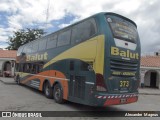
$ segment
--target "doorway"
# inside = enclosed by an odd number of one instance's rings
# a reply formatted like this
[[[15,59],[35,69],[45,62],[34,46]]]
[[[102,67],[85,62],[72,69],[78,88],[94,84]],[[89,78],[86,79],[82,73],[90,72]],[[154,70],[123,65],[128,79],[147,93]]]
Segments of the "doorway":
[[[155,72],[151,72],[150,77],[150,87],[155,88],[156,88],[157,75],[157,73]]]

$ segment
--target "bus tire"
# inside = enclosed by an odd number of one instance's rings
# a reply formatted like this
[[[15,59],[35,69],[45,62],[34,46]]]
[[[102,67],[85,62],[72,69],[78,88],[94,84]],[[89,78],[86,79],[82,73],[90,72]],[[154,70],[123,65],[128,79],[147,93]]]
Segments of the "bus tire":
[[[58,84],[57,83],[54,87],[53,96],[56,103],[62,104],[66,101],[63,99],[63,92],[62,87]]]
[[[45,82],[44,87],[44,93],[47,98],[53,98],[53,91],[51,85],[50,86],[49,82]]]

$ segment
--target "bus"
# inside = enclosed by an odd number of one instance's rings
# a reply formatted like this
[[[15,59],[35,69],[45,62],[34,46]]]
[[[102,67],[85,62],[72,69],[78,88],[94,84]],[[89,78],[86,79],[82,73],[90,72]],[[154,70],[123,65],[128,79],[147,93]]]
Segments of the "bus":
[[[52,98],[58,103],[64,103],[65,101],[69,101],[81,104],[92,106],[100,106],[104,107],[109,105],[126,104],[136,102],[138,99],[138,90],[140,78],[140,41],[139,36],[137,31],[137,27],[135,23],[129,19],[118,14],[109,12],[103,12],[94,15],[87,18],[55,32],[28,43],[19,47],[17,54],[16,65],[15,81],[19,84],[23,84],[42,91],[47,98]]]

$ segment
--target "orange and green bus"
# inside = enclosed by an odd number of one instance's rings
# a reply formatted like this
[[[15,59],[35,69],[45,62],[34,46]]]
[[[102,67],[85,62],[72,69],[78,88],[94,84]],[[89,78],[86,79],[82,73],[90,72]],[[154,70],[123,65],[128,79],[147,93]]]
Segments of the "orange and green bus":
[[[112,13],[103,12],[92,16],[78,22],[55,32],[33,41],[19,47],[17,54],[16,67],[15,79],[17,82],[17,84],[23,84],[34,88],[44,92],[45,96],[48,98],[52,98],[58,103],[64,103],[65,100],[73,102],[93,106],[104,106],[119,104],[126,104],[136,102],[138,99],[138,89],[140,77],[139,71],[140,67],[140,42],[137,30],[137,27],[135,23],[129,19],[118,14]]]

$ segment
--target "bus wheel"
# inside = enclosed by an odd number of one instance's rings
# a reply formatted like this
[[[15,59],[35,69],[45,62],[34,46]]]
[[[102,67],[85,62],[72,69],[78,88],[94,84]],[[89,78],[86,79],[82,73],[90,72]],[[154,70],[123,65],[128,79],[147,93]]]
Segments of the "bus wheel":
[[[44,93],[47,98],[53,98],[53,93],[52,88],[49,83],[50,82],[46,82],[44,85]]]
[[[58,84],[57,83],[54,87],[53,95],[54,97],[55,102],[59,103],[60,104],[64,103],[65,101],[63,98],[63,92],[61,86]]]

